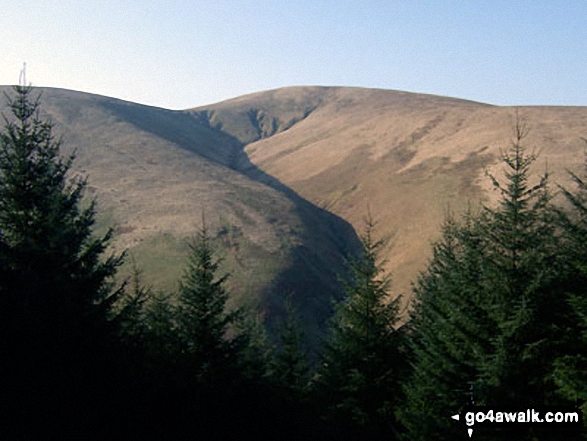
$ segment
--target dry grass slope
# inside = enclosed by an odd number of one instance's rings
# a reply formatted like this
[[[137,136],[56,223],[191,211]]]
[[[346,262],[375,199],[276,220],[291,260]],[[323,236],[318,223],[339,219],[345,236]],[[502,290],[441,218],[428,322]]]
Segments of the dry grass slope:
[[[566,169],[579,170],[583,162],[587,132],[587,107],[499,107],[458,99],[387,90],[329,87],[292,87],[248,95],[201,108],[171,111],[94,95],[56,89],[43,89],[43,107],[64,137],[64,149],[78,151],[74,171],[89,176],[89,193],[100,202],[101,225],[114,224],[117,232],[116,249],[128,248],[157,289],[171,289],[183,270],[187,239],[197,230],[204,211],[228,270],[235,274],[231,280],[234,301],[262,302],[270,316],[280,315],[283,295],[293,290],[311,333],[315,333],[330,308],[330,296],[336,294],[336,273],[342,271],[342,256],[357,248],[357,238],[349,225],[362,232],[364,217],[369,210],[378,222],[377,234],[390,240],[383,256],[394,279],[394,294],[409,299],[410,285],[429,258],[430,244],[438,235],[440,226],[448,211],[455,213],[496,200],[484,172],[500,173],[500,153],[509,146],[516,109],[531,129],[526,146],[541,153],[534,172],[543,173],[547,163],[554,183],[569,184]]]
[[[429,257],[431,241],[437,237],[440,226],[448,211],[458,213],[482,202],[491,204],[496,195],[490,189],[484,171],[499,172],[500,152],[509,147],[516,108],[494,106],[457,99],[387,90],[353,88],[293,87],[249,95],[192,111],[198,114],[213,115],[215,126],[247,143],[245,150],[251,163],[291,188],[310,201],[335,213],[351,223],[360,232],[368,209],[379,222],[378,234],[391,240],[384,256],[395,281],[395,293],[409,296],[410,285]],[[565,169],[577,170],[581,166],[586,145],[581,138],[587,136],[587,107],[518,107],[519,115],[526,120],[530,130],[527,147],[541,152],[534,173],[543,173],[547,163],[554,182],[569,183]],[[267,121],[276,121],[277,130],[265,136],[254,136],[254,123],[247,119],[252,108]]]
[[[114,250],[128,249],[144,272],[145,282],[157,290],[173,290],[183,270],[187,253],[186,240],[198,230],[204,212],[209,229],[215,237],[218,254],[224,258],[223,270],[232,273],[229,283],[233,302],[251,304],[260,303],[270,318],[280,315],[284,293],[293,291],[299,307],[304,310],[304,320],[311,334],[315,334],[331,307],[330,296],[336,294],[336,272],[342,270],[342,256],[346,246],[353,243],[353,231],[349,225],[282,188],[275,188],[250,178],[232,167],[244,155],[242,143],[233,137],[210,127],[192,114],[139,105],[99,96],[57,89],[42,89],[42,111],[54,121],[57,133],[63,137],[63,153],[77,151],[73,171],[89,178],[88,196],[98,198],[101,230],[112,224],[116,232]]]

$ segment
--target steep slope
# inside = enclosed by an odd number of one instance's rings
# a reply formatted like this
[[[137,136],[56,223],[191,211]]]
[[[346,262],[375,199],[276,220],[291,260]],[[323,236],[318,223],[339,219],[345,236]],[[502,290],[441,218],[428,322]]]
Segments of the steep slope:
[[[249,95],[191,111],[196,115],[209,115],[211,125],[247,143],[245,150],[252,165],[277,179],[314,203],[327,209],[349,221],[360,232],[365,214],[369,211],[379,223],[377,231],[380,236],[391,238],[384,257],[388,259],[387,268],[393,275],[396,293],[408,295],[410,285],[429,257],[430,243],[438,234],[439,227],[448,212],[460,212],[483,201],[490,203],[493,197],[484,171],[499,172],[500,153],[510,145],[516,109],[449,98],[395,91],[357,88],[293,87]],[[519,115],[527,121],[530,133],[526,143],[529,149],[536,148],[541,154],[534,173],[542,173],[547,165],[555,182],[568,183],[566,168],[577,170],[583,161],[585,145],[581,138],[587,136],[587,107],[519,107]]]
[[[376,232],[390,241],[383,255],[393,276],[395,293],[409,297],[410,285],[429,257],[430,247],[447,212],[460,212],[481,202],[491,203],[495,195],[484,172],[500,173],[499,152],[509,147],[516,110],[531,129],[526,145],[541,152],[535,173],[539,174],[547,167],[555,183],[569,183],[565,169],[578,170],[583,162],[587,132],[587,107],[499,107],[457,99],[386,90],[331,87],[292,87],[248,95],[205,107],[182,111],[171,111],[88,94],[55,89],[43,89],[43,107],[63,134],[65,151],[77,150],[75,170],[90,178],[89,192],[99,200],[103,226],[114,223],[117,233],[116,248],[128,248],[155,288],[171,289],[183,270],[186,239],[199,228],[203,212],[225,259],[225,268],[234,273],[231,282],[235,300],[249,301],[261,300],[270,317],[280,315],[283,295],[293,291],[311,333],[315,333],[330,308],[330,296],[337,294],[336,274],[342,271],[342,257],[357,247],[357,237],[344,219],[361,232],[364,216],[370,211],[378,223]]]
[[[223,270],[231,272],[230,286],[234,301],[248,303],[259,301],[270,319],[280,315],[284,295],[293,291],[294,299],[304,314],[304,322],[313,336],[331,308],[331,297],[338,292],[336,274],[342,270],[342,256],[357,243],[352,228],[343,221],[303,200],[283,186],[276,188],[257,182],[230,167],[243,155],[243,144],[233,137],[209,127],[191,114],[139,105],[99,96],[57,89],[42,89],[42,110],[54,121],[56,131],[63,136],[63,153],[76,152],[73,171],[89,178],[88,193],[98,199],[102,229],[113,224],[117,233],[114,245],[117,250],[127,249],[144,272],[145,281],[158,289],[172,290],[183,271],[187,251],[186,240],[198,230],[204,216],[224,262]],[[10,94],[7,87],[1,90]]]

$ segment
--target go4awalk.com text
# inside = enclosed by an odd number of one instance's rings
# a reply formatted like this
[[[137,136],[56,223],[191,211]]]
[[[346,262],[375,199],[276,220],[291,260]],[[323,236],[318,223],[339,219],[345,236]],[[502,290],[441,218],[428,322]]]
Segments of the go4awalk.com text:
[[[472,437],[475,430],[479,429],[486,433],[490,431],[502,432],[507,431],[522,431],[530,429],[542,431],[565,431],[578,433],[582,426],[582,412],[576,408],[557,408],[553,407],[518,409],[501,409],[486,407],[475,406],[466,408],[459,413],[450,417],[465,426],[468,436]]]

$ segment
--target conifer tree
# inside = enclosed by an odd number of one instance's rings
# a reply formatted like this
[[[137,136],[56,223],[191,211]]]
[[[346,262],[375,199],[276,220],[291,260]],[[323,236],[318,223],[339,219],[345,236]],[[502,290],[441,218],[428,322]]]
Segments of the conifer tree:
[[[156,366],[166,364],[163,368],[169,370],[170,366],[176,363],[180,351],[177,325],[174,318],[174,310],[169,295],[165,295],[161,293],[157,293],[150,296],[149,300],[144,308],[142,316],[141,336],[143,340],[143,347],[145,354]]]
[[[482,246],[479,233],[475,228],[473,217],[469,213],[461,225],[450,217],[444,224],[442,238],[433,246],[433,256],[426,271],[422,273],[414,287],[415,301],[408,325],[409,356],[412,367],[410,376],[403,383],[405,400],[398,410],[398,416],[407,431],[406,440],[448,440],[457,438],[462,435],[462,428],[444,416],[448,410],[458,413],[464,406],[474,403],[473,386],[479,371],[478,365],[483,361],[491,346],[490,340],[494,326],[483,306],[484,301],[482,265]]]
[[[236,312],[236,318],[233,336],[237,338],[237,344],[239,363],[239,372],[249,384],[253,385],[268,384],[270,373],[270,363],[272,347],[262,316],[255,307],[240,307]]]
[[[558,404],[552,377],[552,366],[557,354],[564,350],[562,346],[564,323],[568,309],[558,279],[564,266],[560,253],[560,240],[555,225],[546,173],[533,187],[529,183],[529,170],[537,155],[525,153],[522,143],[528,132],[522,120],[516,120],[514,141],[510,150],[503,154],[505,181],[489,176],[501,196],[496,208],[484,207],[478,216],[468,215],[460,226],[449,220],[445,226],[443,239],[434,247],[434,258],[415,286],[416,302],[412,313],[410,339],[413,369],[411,378],[404,389],[407,397],[407,405],[399,414],[407,430],[406,439],[416,440],[435,439],[455,439],[457,427],[446,416],[446,412],[457,413],[466,405],[520,406]]]
[[[570,210],[557,210],[564,240],[563,245],[564,254],[568,261],[568,273],[563,281],[571,310],[565,330],[567,337],[565,341],[567,350],[557,358],[554,376],[560,395],[581,407],[584,415],[587,413],[587,288],[587,212],[587,157],[586,157],[583,176],[570,172],[571,177],[576,187],[574,191],[562,188],[563,195],[570,204]]]
[[[236,323],[239,311],[227,311],[228,294],[224,285],[229,275],[216,276],[220,260],[214,260],[212,242],[204,222],[195,240],[189,244],[191,252],[188,267],[179,288],[177,317],[181,343],[181,351],[190,376],[195,383],[206,387],[215,384],[221,376],[227,381],[238,364],[238,350],[240,343],[238,336],[229,339],[228,332]]]
[[[117,325],[115,304],[123,292],[123,288],[114,289],[113,278],[123,259],[122,255],[101,259],[113,234],[111,230],[102,237],[94,237],[92,231],[95,221],[95,205],[92,201],[84,209],[82,201],[86,180],[68,176],[74,156],[60,157],[60,141],[54,138],[51,121],[41,119],[39,112],[40,100],[32,97],[32,86],[14,86],[14,97],[6,96],[11,117],[4,117],[4,127],[0,135],[0,342],[0,357],[3,369],[2,384],[8,393],[4,400],[17,396],[21,402],[49,407],[39,412],[48,414],[50,410],[67,413],[63,408],[69,406],[76,412],[74,401],[88,393],[88,386],[100,390],[112,372],[108,365],[117,336]],[[43,401],[41,397],[53,400],[51,404]]]
[[[399,350],[399,334],[395,328],[398,318],[398,299],[389,301],[390,277],[384,274],[378,258],[378,251],[384,242],[373,238],[374,221],[368,217],[365,233],[362,237],[362,254],[356,259],[350,261],[350,275],[344,283],[345,298],[335,306],[335,314],[329,328],[315,385],[316,393],[323,404],[326,419],[344,425],[350,422],[359,429],[359,433],[367,439],[389,438],[393,433],[393,407],[398,397],[398,381],[400,361]]]
[[[488,313],[497,326],[492,342],[494,351],[482,366],[482,372],[477,386],[488,402],[516,404],[551,404],[553,387],[551,378],[552,356],[557,351],[556,344],[561,338],[560,325],[566,310],[562,292],[557,282],[561,269],[559,238],[556,230],[547,173],[533,187],[528,183],[530,167],[538,157],[534,154],[527,154],[522,144],[528,132],[524,122],[517,117],[515,128],[515,137],[511,150],[502,156],[506,169],[504,186],[490,175],[494,186],[501,194],[500,203],[496,209],[485,208],[479,221],[484,234],[484,270],[490,283],[487,287]]]
[[[221,260],[214,257],[214,248],[204,221],[195,239],[189,244],[191,252],[188,266],[181,282],[177,300],[178,304],[175,312],[179,342],[178,368],[173,396],[166,395],[167,399],[173,398],[174,402],[167,417],[173,421],[181,420],[182,432],[197,434],[212,432],[220,438],[232,439],[237,432],[242,437],[248,431],[262,437],[273,428],[274,421],[264,421],[264,414],[268,411],[274,414],[275,408],[264,409],[266,400],[270,397],[264,378],[267,368],[264,359],[263,335],[252,316],[246,317],[242,308],[228,309],[228,293],[224,285],[229,275],[217,276]]]
[[[97,337],[98,328],[89,336],[90,327],[102,328],[111,316],[113,305],[122,293],[122,289],[114,290],[111,281],[124,256],[112,256],[103,261],[99,260],[112,236],[111,230],[101,238],[92,237],[92,228],[95,222],[95,205],[93,201],[85,209],[81,207],[86,181],[82,179],[69,179],[68,175],[74,156],[63,159],[59,156],[60,142],[54,139],[51,122],[39,119],[39,100],[31,99],[32,87],[15,86],[16,97],[7,99],[13,118],[5,118],[5,128],[0,137],[0,256],[2,304],[2,325],[5,332],[16,332],[39,350],[50,352],[46,345],[60,345],[64,350],[70,339]]]
[[[285,303],[286,311],[285,317],[280,328],[278,328],[278,346],[275,351],[273,358],[271,370],[275,381],[280,389],[291,398],[302,401],[308,392],[310,368],[307,355],[303,347],[303,331],[300,324],[293,306],[291,296],[288,296]]]
[[[569,302],[572,312],[567,330],[568,334],[566,341],[567,351],[559,355],[555,362],[555,367],[553,375],[557,388],[558,393],[572,404],[579,406],[585,416],[587,413],[587,292],[584,288],[569,295]],[[576,277],[581,281],[584,287],[587,282],[587,267],[582,267]]]

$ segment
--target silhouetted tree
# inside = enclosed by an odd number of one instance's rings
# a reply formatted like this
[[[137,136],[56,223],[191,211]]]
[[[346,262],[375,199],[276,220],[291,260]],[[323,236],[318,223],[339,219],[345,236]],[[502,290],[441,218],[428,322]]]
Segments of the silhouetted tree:
[[[224,286],[229,275],[216,276],[220,260],[214,259],[211,239],[204,223],[194,241],[189,244],[191,252],[188,266],[180,285],[178,300],[177,319],[182,355],[192,381],[203,386],[212,386],[221,378],[226,382],[234,375],[238,362],[239,336],[229,336],[229,331],[234,330],[239,311],[227,311],[228,294]]]
[[[116,289],[113,280],[124,255],[101,259],[112,236],[111,230],[101,237],[93,236],[92,231],[95,221],[95,203],[82,203],[86,180],[69,176],[74,155],[64,158],[59,156],[60,143],[52,134],[52,123],[39,116],[39,98],[32,99],[33,87],[15,86],[14,97],[7,96],[11,117],[4,117],[5,126],[0,134],[0,342],[0,357],[4,373],[1,378],[4,402],[10,403],[11,412],[26,411],[31,418],[38,417],[37,428],[49,420],[56,428],[73,414],[82,415],[84,406],[98,407],[104,386],[115,379],[112,355],[118,338],[117,303],[123,293],[122,287]],[[91,389],[96,395],[88,399]],[[90,418],[92,410],[84,416]],[[24,403],[22,409],[16,403]]]
[[[483,207],[479,215],[466,217],[462,225],[449,220],[445,225],[443,238],[435,245],[433,258],[415,286],[416,300],[410,325],[410,345],[412,349],[412,375],[404,388],[407,399],[406,405],[400,412],[401,419],[407,429],[406,439],[414,440],[439,439],[454,439],[462,428],[446,417],[447,413],[458,413],[464,406],[472,403],[497,407],[560,404],[553,378],[553,362],[564,349],[565,322],[569,310],[560,281],[565,266],[560,247],[560,236],[557,230],[546,174],[534,185],[528,184],[530,167],[537,155],[526,153],[522,143],[528,132],[523,121],[517,118],[513,145],[502,157],[505,168],[505,182],[490,175],[494,187],[501,194],[497,208]],[[491,439],[498,439],[501,434],[493,434]]]
[[[273,356],[271,369],[273,378],[281,392],[291,399],[301,401],[305,399],[308,391],[310,368],[308,360],[308,356],[303,346],[303,332],[292,303],[291,295],[286,298],[285,305],[285,316],[281,324],[277,330],[278,343]]]
[[[349,276],[343,283],[345,294],[344,300],[335,305],[335,314],[330,324],[314,386],[326,418],[342,427],[359,428],[353,435],[371,439],[388,438],[393,435],[394,407],[399,394],[399,373],[401,364],[399,334],[395,328],[398,318],[398,298],[392,300],[389,296],[390,278],[383,273],[382,265],[378,260],[378,251],[383,244],[381,240],[377,241],[372,237],[374,224],[370,216],[366,222],[366,230],[362,238],[362,255],[349,262]]]

